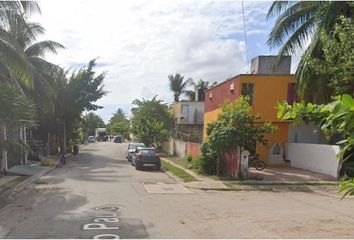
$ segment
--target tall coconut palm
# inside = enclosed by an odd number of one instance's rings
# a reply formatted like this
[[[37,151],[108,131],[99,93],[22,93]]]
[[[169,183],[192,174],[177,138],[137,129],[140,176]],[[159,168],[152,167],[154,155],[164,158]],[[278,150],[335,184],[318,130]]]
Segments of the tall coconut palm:
[[[185,92],[186,89],[191,82],[192,81],[190,78],[184,81],[184,75],[183,77],[180,73],[176,73],[173,77],[173,75],[170,75],[168,76],[170,89],[173,93],[174,91],[174,101],[177,102],[178,102],[181,94]]]
[[[8,35],[8,31],[11,27],[11,23],[16,22],[20,25],[26,25],[26,21],[25,16],[29,16],[32,12],[40,12],[39,6],[36,2],[32,1],[1,1],[0,4],[0,64],[3,66],[0,66],[1,82],[6,82],[11,84],[20,85],[17,81],[22,80],[23,85],[31,78],[28,70],[28,63],[25,58],[23,54],[20,54],[14,45],[12,39]]]
[[[281,56],[295,54],[301,48],[306,48],[298,67],[296,73],[298,92],[303,99],[310,100],[317,102],[324,102],[329,100],[330,94],[327,82],[315,75],[309,70],[308,59],[313,57],[321,58],[323,54],[319,35],[323,31],[327,33],[331,32],[340,15],[351,17],[354,15],[354,3],[350,2],[322,1],[274,1],[268,12],[267,18],[278,16],[269,36],[267,43],[271,48],[276,48],[280,47],[278,60],[280,60]],[[305,47],[305,44],[310,41],[309,47]]]
[[[205,81],[201,79],[196,83],[192,81],[191,84],[195,89],[196,90],[191,90],[185,91],[185,95],[186,95],[189,101],[194,101],[196,96],[196,92],[197,92],[199,101],[203,101],[205,100],[204,96],[204,92],[211,87],[215,86],[218,83],[216,82],[210,83],[209,81]]]
[[[28,90],[38,89],[46,84],[45,80],[40,74],[57,66],[48,62],[43,58],[46,52],[57,53],[57,48],[63,48],[62,44],[52,41],[36,41],[39,36],[44,34],[45,30],[40,24],[23,21],[16,13],[8,13],[8,24],[0,29],[0,39],[7,44],[10,48],[15,50],[15,54],[19,58],[23,60],[23,67],[26,74],[18,74],[13,65],[6,63],[3,65],[7,65],[10,73],[15,73],[15,75],[20,81],[21,87]]]

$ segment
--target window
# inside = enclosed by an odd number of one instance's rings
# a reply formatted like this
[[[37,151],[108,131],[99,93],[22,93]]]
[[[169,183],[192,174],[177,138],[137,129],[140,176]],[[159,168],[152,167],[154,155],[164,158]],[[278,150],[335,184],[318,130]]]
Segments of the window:
[[[295,83],[289,83],[288,86],[287,99],[287,103],[291,105],[295,102],[296,102],[296,88]]]
[[[254,87],[254,83],[242,83],[242,90],[241,94],[244,96],[249,96],[250,100],[249,102],[251,106],[253,103]]]
[[[187,105],[183,104],[181,108],[181,120],[185,119],[188,120],[189,118],[189,105]]]

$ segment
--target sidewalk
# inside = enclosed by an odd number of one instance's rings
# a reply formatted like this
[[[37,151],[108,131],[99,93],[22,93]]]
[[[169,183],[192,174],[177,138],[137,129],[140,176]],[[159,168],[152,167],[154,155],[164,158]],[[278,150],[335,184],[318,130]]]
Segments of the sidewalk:
[[[197,181],[187,182],[182,182],[182,183],[185,187],[194,188],[205,190],[212,190],[210,189],[217,190],[223,190],[230,189],[226,186],[225,186],[223,182],[221,181],[214,180],[208,177],[200,175],[175,163],[172,161],[161,157],[161,160],[165,161],[179,168],[183,169],[183,170],[197,179]]]
[[[55,168],[55,166],[48,167],[46,166],[41,166],[38,164],[32,164],[28,165],[18,165],[13,167],[8,170],[8,175],[2,175],[0,178],[0,198],[8,197],[10,194],[19,192],[42,176],[46,174]],[[15,175],[9,175],[10,174],[17,174]]]
[[[238,191],[272,191],[276,192],[285,191],[298,191],[313,192],[334,197],[338,197],[338,187],[339,183],[336,181],[281,181],[262,181],[246,180],[242,181],[228,180],[223,180],[225,181],[211,179],[210,177],[200,175],[170,160],[165,158],[160,159],[182,169],[197,179],[197,181],[187,182],[182,181],[171,173],[167,172],[168,175],[180,181],[185,187],[206,190]]]

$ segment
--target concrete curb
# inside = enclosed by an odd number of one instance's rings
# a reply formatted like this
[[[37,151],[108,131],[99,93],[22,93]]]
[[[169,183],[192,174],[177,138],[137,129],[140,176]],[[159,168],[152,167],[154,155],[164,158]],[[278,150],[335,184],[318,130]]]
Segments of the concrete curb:
[[[183,166],[177,164],[172,161],[165,158],[161,157],[161,161],[162,160],[169,163],[174,166],[182,169],[186,172],[191,175],[199,181],[203,181],[203,180],[200,175],[195,173],[195,172],[192,171],[183,167]]]
[[[34,175],[29,177],[23,181],[20,182],[11,188],[4,191],[5,192],[0,193],[0,198],[6,197],[14,193],[17,193],[21,191],[35,181],[44,175],[53,170],[56,166],[51,166],[53,167],[49,167],[40,171]]]
[[[162,167],[161,168],[160,170],[171,178],[178,182],[179,183],[184,184],[184,181],[182,179],[175,175],[173,173]]]
[[[221,181],[214,180],[204,176],[202,176],[188,169],[184,168],[184,167],[173,162],[172,161],[165,158],[160,159],[170,164],[183,170],[197,179],[197,181],[185,182],[177,176],[176,176],[172,173],[168,171],[164,172],[171,177],[173,174],[172,178],[177,179],[184,186],[190,188],[203,190],[207,190],[211,189],[216,190],[214,189],[221,190],[225,190],[230,189]]]
[[[41,171],[40,171],[34,175],[25,180],[26,181],[21,182],[14,187],[13,190],[14,192],[18,192],[21,191],[29,185],[44,175],[48,173],[54,169],[56,168],[56,166],[52,166],[45,169],[44,169]]]

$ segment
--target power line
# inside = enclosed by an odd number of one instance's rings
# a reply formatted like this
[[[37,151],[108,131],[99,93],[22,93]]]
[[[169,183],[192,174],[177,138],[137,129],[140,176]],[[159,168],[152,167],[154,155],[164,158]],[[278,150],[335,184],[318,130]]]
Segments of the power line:
[[[247,65],[249,61],[248,56],[247,38],[247,33],[245,19],[244,7],[244,3],[243,0],[241,1],[242,5],[242,13],[243,17],[244,33],[245,45],[246,59]]]

